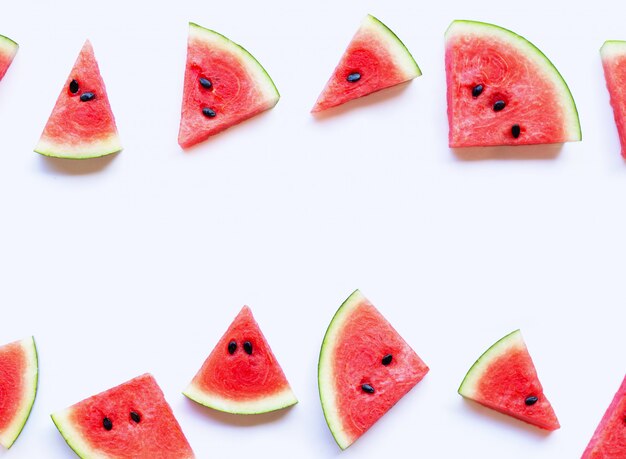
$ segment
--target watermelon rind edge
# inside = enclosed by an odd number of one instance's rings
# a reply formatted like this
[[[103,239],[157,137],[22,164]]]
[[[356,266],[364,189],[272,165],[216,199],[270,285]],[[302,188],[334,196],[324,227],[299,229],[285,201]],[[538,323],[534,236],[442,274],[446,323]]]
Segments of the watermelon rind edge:
[[[19,46],[17,42],[16,42],[10,38],[4,35],[0,35],[0,49],[4,49],[8,51],[13,51],[11,52],[15,53],[17,49]]]
[[[71,407],[62,411],[50,415],[53,422],[69,447],[81,458],[89,457],[91,459],[106,459],[106,456],[99,455],[96,451],[94,451],[83,441],[81,436],[72,426],[72,424],[69,418]]]
[[[47,141],[42,137],[33,151],[44,156],[55,158],[76,160],[91,159],[105,156],[120,152],[123,149],[120,142],[119,135],[116,133],[110,135],[107,139],[93,142],[86,142],[82,144],[69,146],[65,144],[57,144]]]
[[[378,18],[370,14],[368,14],[366,19],[377,26],[380,31],[387,34],[398,46],[394,47],[399,51],[402,50],[406,61],[414,66],[413,72],[410,76],[412,78],[417,77],[422,75],[422,72],[420,68],[415,59],[405,44],[397,35],[397,34]],[[399,52],[395,52],[395,57],[398,57]]]
[[[212,396],[193,385],[193,382],[182,392],[186,397],[202,405],[215,410],[227,413],[246,415],[261,414],[279,410],[295,405],[298,401],[290,387],[286,388],[280,392],[269,396],[262,396],[255,400],[237,401],[220,397]]]
[[[626,41],[622,40],[606,40],[600,49],[600,52],[603,59],[611,57],[612,51],[619,51],[619,55],[626,53]]]

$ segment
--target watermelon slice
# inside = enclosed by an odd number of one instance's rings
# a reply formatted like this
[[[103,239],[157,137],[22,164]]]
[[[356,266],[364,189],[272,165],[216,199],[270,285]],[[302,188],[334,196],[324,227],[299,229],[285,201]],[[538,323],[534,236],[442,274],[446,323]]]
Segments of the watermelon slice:
[[[545,396],[534,365],[520,331],[516,330],[502,338],[489,348],[474,364],[467,373],[458,391],[460,395],[488,407],[544,429],[551,431],[558,429],[560,426],[551,404]]]
[[[149,374],[144,374],[120,385],[88,398],[52,415],[52,420],[68,444],[81,458],[136,459],[194,459],[194,454],[154,378]]]
[[[202,405],[221,411],[238,414],[253,414],[269,412],[296,404],[297,400],[279,364],[253,316],[249,307],[244,306],[219,341],[189,385],[183,393],[189,398]]]
[[[178,141],[181,147],[187,148],[205,140],[209,137],[275,106],[280,98],[278,91],[269,75],[257,60],[244,48],[218,33],[189,22],[189,33],[180,126]]]
[[[605,42],[600,51],[606,83],[610,96],[610,101],[614,114],[614,118],[616,123],[621,144],[621,154],[626,159],[626,41],[616,41],[612,40]]]
[[[449,130],[449,147],[458,147],[536,144],[558,143],[581,140],[581,133],[577,109],[568,87],[558,71],[546,56],[532,44],[522,37],[504,28],[480,22],[458,20],[452,22],[445,34],[445,57]]]
[[[398,84],[411,80],[421,75],[421,70],[404,44],[388,27],[372,15],[367,15],[349,44],[334,72],[319,96],[312,110],[313,114],[349,101]]]
[[[40,154],[53,157],[73,159],[83,159],[103,156],[117,152],[122,149],[115,122],[108,98],[91,43],[86,41],[63,87],[35,150]]]
[[[581,459],[622,459],[626,458],[626,376],[605,413]]]
[[[6,36],[0,35],[0,80],[3,78],[11,64],[19,48],[18,44]]]
[[[321,349],[318,366],[318,381],[320,398],[327,424],[341,449],[345,449],[360,437],[380,418],[426,375],[429,369],[420,358],[381,314],[357,289],[348,297],[335,314],[326,332]]]
[[[36,346],[33,337],[7,344],[0,347],[0,445],[6,448],[10,448],[21,432],[30,414],[36,396],[38,379],[38,362]]]

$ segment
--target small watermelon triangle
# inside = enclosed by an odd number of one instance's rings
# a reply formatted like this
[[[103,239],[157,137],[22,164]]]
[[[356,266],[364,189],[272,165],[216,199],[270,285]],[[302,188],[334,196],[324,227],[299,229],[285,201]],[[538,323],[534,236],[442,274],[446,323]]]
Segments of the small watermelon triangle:
[[[249,307],[244,306],[208,357],[183,394],[202,405],[221,411],[238,414],[257,414],[281,409],[296,404],[297,400],[287,380],[270,347],[253,316]]]
[[[535,367],[519,329],[497,341],[474,364],[467,373],[458,391],[460,395],[495,410],[547,430],[557,430],[560,426],[558,420],[550,403],[544,394]]]
[[[19,48],[18,44],[6,36],[0,35],[0,80],[3,78],[11,64]]]
[[[313,114],[369,94],[413,79],[421,74],[419,67],[402,41],[385,25],[372,15],[367,15],[349,44],[334,72],[319,96],[312,110]]]
[[[91,43],[87,39],[63,87],[34,152],[47,156],[71,159],[84,159],[98,157],[118,152],[122,149],[113,114],[109,102],[104,82],[101,76]]]
[[[613,109],[614,117],[620,139],[622,156],[626,159],[626,91],[623,89],[626,88],[626,41],[608,40],[603,45],[600,51],[607,88],[610,95],[610,103]]]

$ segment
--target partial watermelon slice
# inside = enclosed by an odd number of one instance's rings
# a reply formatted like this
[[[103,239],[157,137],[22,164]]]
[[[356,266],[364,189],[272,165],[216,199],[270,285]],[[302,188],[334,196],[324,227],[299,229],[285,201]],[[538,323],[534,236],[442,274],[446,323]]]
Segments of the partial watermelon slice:
[[[620,387],[616,393],[610,405],[606,411],[586,449],[583,454],[581,459],[622,459],[626,458],[626,378],[625,376]]]
[[[0,35],[0,80],[3,78],[11,64],[19,48],[18,44],[6,36]]]
[[[98,157],[118,152],[122,149],[115,122],[108,98],[91,43],[86,41],[63,87],[38,143],[35,148],[36,152],[47,156],[71,159],[84,159]]]
[[[427,374],[429,369],[415,352],[382,315],[357,289],[348,297],[335,314],[326,332],[321,349],[318,366],[318,381],[320,398],[327,424],[341,449],[345,449],[360,437]]]
[[[38,359],[34,338],[30,337],[25,339],[7,344],[0,347],[0,445],[6,448],[10,448],[21,432],[30,414],[36,396],[38,380]]]
[[[120,385],[88,398],[52,415],[52,420],[68,444],[79,457],[86,459],[139,459],[193,459],[194,454],[161,390],[153,377],[149,374],[144,374]]]
[[[244,306],[215,347],[189,385],[183,393],[189,398],[205,406],[221,411],[238,414],[255,414],[268,412],[284,408],[296,404],[297,400],[279,364],[253,316],[249,307]]]
[[[205,140],[209,137],[275,106],[280,98],[278,91],[269,75],[257,60],[244,48],[218,33],[190,22],[180,126],[178,141],[181,147],[187,148]]]
[[[369,94],[413,79],[421,75],[421,70],[404,44],[386,25],[372,15],[367,15],[349,44],[334,72],[319,96],[312,110],[313,114]]]
[[[537,48],[527,40],[511,31],[492,24],[472,21],[458,20],[452,22],[445,34],[445,56],[449,129],[449,147],[544,144],[581,140],[581,130],[576,106],[567,84],[549,59]]]
[[[626,159],[626,41],[621,41],[611,40],[605,42],[600,51],[606,83],[610,96],[610,102],[614,113],[614,117],[617,127],[621,145],[621,154]]]
[[[534,365],[520,331],[516,330],[498,341],[487,350],[474,364],[467,373],[458,391],[460,395],[495,410],[539,427],[550,431],[558,429],[560,425],[551,404],[545,396]]]

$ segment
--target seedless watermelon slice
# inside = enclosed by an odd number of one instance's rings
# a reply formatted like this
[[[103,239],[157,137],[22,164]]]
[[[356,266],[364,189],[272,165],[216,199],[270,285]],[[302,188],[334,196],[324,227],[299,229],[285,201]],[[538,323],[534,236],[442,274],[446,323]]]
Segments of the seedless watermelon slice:
[[[296,404],[297,400],[279,364],[253,316],[249,307],[244,306],[210,354],[183,394],[189,398],[205,406],[221,411],[238,414],[254,414],[268,412],[284,408]]]
[[[568,87],[558,71],[546,56],[532,44],[522,37],[506,29],[490,24],[479,22],[458,20],[452,22],[445,34],[445,56],[449,129],[449,147],[458,147],[558,143],[581,140],[581,133],[577,109]]]
[[[327,424],[341,449],[347,448],[362,435],[427,374],[429,369],[420,358],[381,314],[357,289],[346,300],[337,311],[326,332],[321,348],[318,366],[318,381],[320,398]]]
[[[6,448],[10,448],[21,432],[30,414],[36,396],[38,379],[38,360],[34,338],[30,337],[25,339],[4,345],[0,347],[0,445]]]
[[[43,155],[61,158],[76,159],[84,159],[103,156],[117,152],[122,149],[115,122],[108,98],[91,43],[86,41],[64,85],[37,145],[34,150]]]
[[[620,140],[622,157],[626,158],[626,41],[619,41],[611,40],[605,42],[600,51],[606,83],[610,96],[610,102],[612,106]]]
[[[3,78],[11,64],[19,48],[18,44],[6,36],[0,35],[0,80]]]
[[[421,70],[404,44],[392,31],[379,20],[371,15],[367,15],[349,44],[340,61],[312,109],[313,113],[322,111],[349,101],[398,84],[411,80],[421,75]]]
[[[209,137],[275,106],[280,96],[271,78],[258,61],[245,49],[217,32],[202,27],[190,22],[189,31],[181,117],[178,141],[181,147],[187,148],[205,140]]]
[[[70,447],[83,459],[193,459],[194,454],[154,378],[148,374],[144,374],[120,385],[88,398],[52,415],[52,420]]]
[[[520,331],[516,330],[498,341],[487,350],[474,364],[467,373],[458,391],[460,395],[490,408],[550,431],[558,429],[560,426],[551,404],[545,396],[534,365]]]

